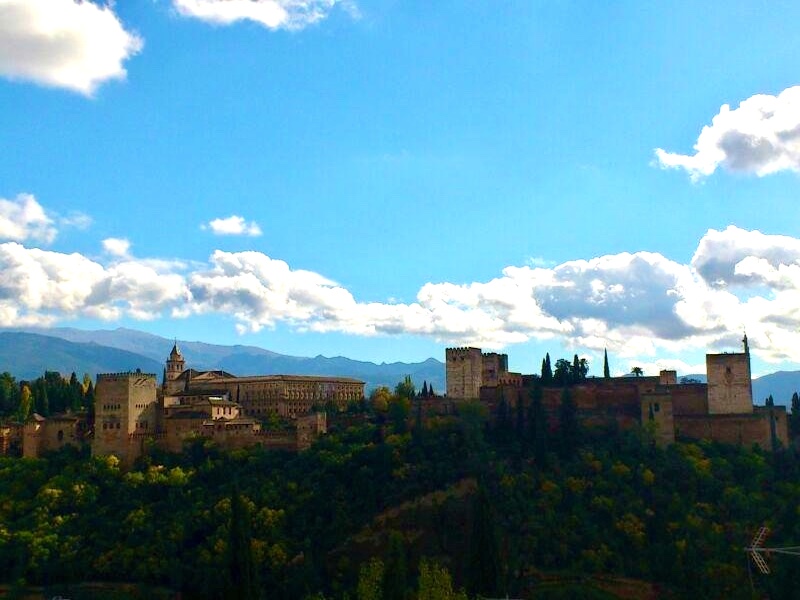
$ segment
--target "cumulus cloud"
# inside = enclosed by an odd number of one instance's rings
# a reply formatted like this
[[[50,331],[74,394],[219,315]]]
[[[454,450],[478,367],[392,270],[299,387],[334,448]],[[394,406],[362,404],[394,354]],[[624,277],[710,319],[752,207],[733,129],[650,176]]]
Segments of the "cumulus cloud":
[[[108,238],[102,241],[102,245],[105,251],[112,256],[117,257],[125,257],[129,256],[130,244],[129,240],[122,238]]]
[[[87,0],[0,0],[0,75],[13,79],[26,80],[49,86],[62,87],[87,95],[92,95],[100,84],[112,79],[125,79],[126,73],[124,62],[141,50],[143,43],[141,38],[125,29],[111,6],[94,3]]]
[[[182,276],[178,273],[161,271],[152,266],[131,260],[105,266],[77,253],[67,254],[25,247],[15,242],[0,243],[0,270],[5,274],[0,280],[0,326],[16,326],[24,324],[49,324],[58,320],[81,317],[114,320],[126,315],[139,319],[153,318],[179,308],[188,302],[189,295]]]
[[[249,20],[273,30],[280,28],[294,30],[301,29],[325,18],[340,0],[173,0],[173,5],[179,14],[200,19],[214,24],[228,25],[238,21]],[[352,2],[345,2],[345,6],[351,14],[358,14]]]
[[[255,221],[247,222],[242,216],[232,215],[230,217],[213,219],[208,223],[201,226],[202,229],[207,229],[216,235],[240,235],[254,237],[262,235],[262,231]]]
[[[762,176],[786,170],[800,171],[800,85],[785,90],[776,96],[761,94],[753,96],[741,102],[734,110],[727,104],[723,105],[717,115],[712,118],[711,124],[703,127],[694,146],[695,154],[689,155],[668,152],[660,148],[655,150],[657,161],[664,168],[677,168],[687,170],[693,182],[712,174],[720,166],[728,170]]]
[[[33,195],[29,194],[19,194],[12,200],[0,198],[0,240],[25,241],[31,241],[49,243],[55,239],[57,231],[53,224],[53,219],[48,216],[46,212]]]
[[[15,241],[0,245],[0,325],[45,324],[77,317],[113,320],[126,316],[139,319],[214,314],[229,316],[240,333],[285,324],[299,331],[336,332],[365,336],[420,335],[448,344],[497,348],[534,339],[554,339],[596,353],[607,347],[621,360],[648,368],[676,368],[682,372],[701,370],[675,361],[657,361],[655,356],[674,356],[689,349],[725,349],[737,346],[745,328],[755,353],[767,361],[800,360],[800,243],[798,239],[729,227],[723,231],[709,230],[699,242],[691,264],[683,264],[650,252],[623,253],[567,262],[552,267],[510,266],[490,281],[459,284],[445,282],[424,284],[412,303],[360,301],[344,286],[312,271],[294,269],[285,262],[255,251],[237,252],[215,251],[205,263],[132,257],[126,240],[110,238],[103,242],[109,255],[107,264],[81,256],[26,248]]]

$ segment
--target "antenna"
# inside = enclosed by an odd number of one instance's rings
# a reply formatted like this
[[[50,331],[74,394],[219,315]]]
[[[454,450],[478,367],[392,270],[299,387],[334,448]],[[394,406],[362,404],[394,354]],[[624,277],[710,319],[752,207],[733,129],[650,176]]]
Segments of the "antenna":
[[[758,531],[751,542],[750,546],[744,549],[749,555],[761,574],[767,575],[771,572],[765,558],[769,558],[770,554],[782,554],[787,555],[800,556],[800,546],[776,547],[766,547],[762,545],[771,532],[767,526],[762,526]]]

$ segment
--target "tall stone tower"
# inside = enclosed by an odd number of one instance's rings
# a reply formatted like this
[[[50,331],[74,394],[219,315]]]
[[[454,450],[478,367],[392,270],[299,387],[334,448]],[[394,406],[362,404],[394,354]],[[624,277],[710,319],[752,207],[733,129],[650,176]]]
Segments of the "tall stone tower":
[[[171,382],[177,379],[185,369],[185,361],[177,345],[177,342],[175,342],[169,356],[168,360],[166,361],[165,382]]]
[[[446,376],[447,394],[448,398],[472,399],[479,399],[483,372],[483,360],[481,348],[446,348]]]
[[[114,454],[125,463],[131,463],[138,455],[142,444],[136,442],[136,434],[155,434],[157,430],[157,420],[158,416],[156,375],[137,372],[98,374],[95,390],[95,432],[92,447],[93,454],[98,455]]]
[[[709,414],[744,414],[753,412],[752,384],[749,347],[746,334],[743,339],[744,353],[707,354],[706,359],[708,386],[708,408]]]

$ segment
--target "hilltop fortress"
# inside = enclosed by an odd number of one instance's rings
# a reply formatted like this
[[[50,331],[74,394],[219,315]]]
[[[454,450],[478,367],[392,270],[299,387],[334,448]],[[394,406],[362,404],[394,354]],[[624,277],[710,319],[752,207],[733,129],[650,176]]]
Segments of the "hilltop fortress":
[[[662,444],[669,444],[677,438],[702,439],[745,445],[757,444],[768,450],[789,444],[788,424],[785,406],[770,407],[753,405],[749,346],[745,335],[743,353],[706,354],[707,383],[678,383],[676,371],[664,370],[657,376],[588,378],[568,386],[576,405],[579,417],[585,424],[596,425],[612,423],[624,428],[653,423],[657,441]],[[547,413],[550,427],[557,427],[557,416],[563,387],[557,384],[543,385],[538,376],[509,372],[507,354],[483,353],[479,348],[447,348],[446,356],[447,398],[453,401],[472,399],[482,401],[494,414],[502,401],[513,410],[520,401],[526,410],[533,386],[542,386],[542,403]]]
[[[176,343],[167,359],[161,386],[157,384],[156,375],[139,372],[98,374],[95,390],[95,409],[92,454],[115,455],[128,465],[142,454],[148,443],[169,451],[180,451],[186,441],[198,438],[210,439],[226,450],[261,444],[266,447],[294,450],[305,449],[320,435],[327,431],[326,413],[315,411],[317,407],[333,405],[343,411],[348,403],[363,399],[365,382],[350,378],[273,375],[238,377],[224,371],[198,371],[186,368],[185,361]],[[24,456],[33,456],[90,437],[85,420],[69,415],[56,415],[45,419],[35,414],[24,426],[22,445]],[[273,415],[284,418],[285,427],[276,429],[262,427],[262,421]]]

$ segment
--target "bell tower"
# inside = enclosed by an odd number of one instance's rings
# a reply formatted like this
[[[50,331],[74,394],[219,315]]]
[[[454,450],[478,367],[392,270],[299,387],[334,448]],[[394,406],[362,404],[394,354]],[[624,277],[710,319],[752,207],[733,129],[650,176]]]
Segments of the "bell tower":
[[[177,345],[177,341],[175,341],[174,345],[166,362],[165,383],[175,381],[185,369],[185,361]]]

